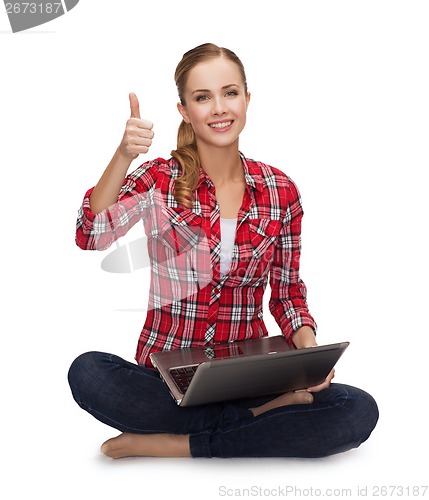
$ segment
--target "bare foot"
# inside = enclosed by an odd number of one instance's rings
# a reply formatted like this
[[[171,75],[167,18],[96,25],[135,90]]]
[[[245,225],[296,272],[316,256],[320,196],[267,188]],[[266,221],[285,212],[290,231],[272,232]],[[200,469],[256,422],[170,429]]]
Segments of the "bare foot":
[[[290,392],[283,394],[272,400],[258,407],[254,408],[249,408],[253,413],[255,417],[265,412],[275,408],[288,405],[301,404],[311,404],[315,398],[309,392],[305,391]]]
[[[108,456],[112,458],[121,458],[135,456],[177,457],[190,457],[189,436],[185,435],[165,434],[140,434],[124,433],[116,437],[108,440],[101,445],[101,451]]]

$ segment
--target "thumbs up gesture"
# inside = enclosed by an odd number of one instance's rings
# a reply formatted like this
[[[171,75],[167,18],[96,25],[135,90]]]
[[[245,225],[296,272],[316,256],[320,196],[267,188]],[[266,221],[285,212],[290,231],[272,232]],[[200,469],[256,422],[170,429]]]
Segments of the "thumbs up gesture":
[[[153,124],[147,120],[141,119],[138,97],[133,93],[129,95],[131,115],[127,122],[125,130],[119,149],[122,154],[127,157],[133,159],[137,158],[141,154],[147,153],[151,145],[154,134],[152,130]]]

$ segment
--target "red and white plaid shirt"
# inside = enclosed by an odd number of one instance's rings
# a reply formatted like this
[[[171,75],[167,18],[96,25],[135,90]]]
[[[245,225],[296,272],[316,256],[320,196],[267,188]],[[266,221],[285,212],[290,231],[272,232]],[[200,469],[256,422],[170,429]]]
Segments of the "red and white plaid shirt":
[[[224,276],[220,274],[221,237],[220,230],[220,209],[216,200],[214,184],[201,168],[192,210],[180,205],[174,199],[174,181],[180,174],[180,168],[174,159],[165,160],[160,158],[145,163],[126,177],[116,204],[95,216],[90,210],[89,197],[93,188],[86,193],[77,220],[76,243],[82,249],[106,249],[118,238],[123,235],[139,220],[143,220],[151,264],[151,277],[148,312],[138,343],[135,360],[140,364],[151,366],[149,354],[160,350],[199,346],[268,335],[263,319],[263,295],[269,278],[271,291],[269,308],[288,342],[292,345],[292,334],[305,324],[316,330],[316,325],[308,310],[305,285],[299,275],[301,221],[303,213],[298,190],[290,178],[280,170],[241,156],[245,175],[246,189],[238,215],[235,242],[230,269]]]

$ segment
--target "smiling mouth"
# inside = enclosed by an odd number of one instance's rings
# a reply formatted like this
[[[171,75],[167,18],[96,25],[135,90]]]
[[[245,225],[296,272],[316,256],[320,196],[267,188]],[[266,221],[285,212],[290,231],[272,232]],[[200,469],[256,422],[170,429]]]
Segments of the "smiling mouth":
[[[212,128],[221,129],[229,127],[233,122],[234,121],[224,121],[226,122],[222,122],[210,124],[208,125]]]

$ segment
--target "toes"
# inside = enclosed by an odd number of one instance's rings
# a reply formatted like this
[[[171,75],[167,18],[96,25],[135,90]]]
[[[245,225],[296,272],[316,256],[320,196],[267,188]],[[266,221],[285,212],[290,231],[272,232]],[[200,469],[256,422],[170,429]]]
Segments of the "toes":
[[[118,438],[111,438],[102,444],[100,448],[102,453],[111,458],[121,458],[123,455],[123,449],[118,442]]]
[[[314,399],[313,395],[310,393],[306,391],[298,391],[293,393],[293,404],[309,404],[313,403]]]
[[[112,447],[110,441],[112,440],[109,440],[107,441],[101,445],[101,452],[108,456],[112,458],[114,458],[112,455]]]
[[[314,400],[314,398],[312,394],[308,392],[304,393],[305,395],[306,403],[308,404],[312,404]]]

